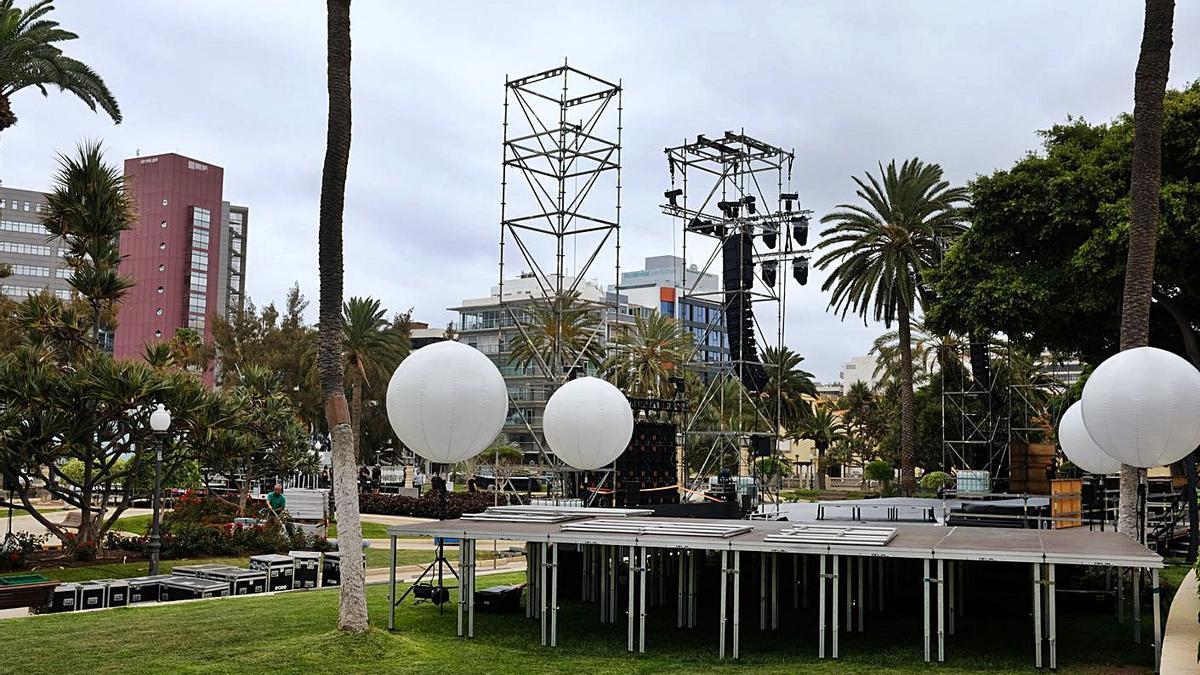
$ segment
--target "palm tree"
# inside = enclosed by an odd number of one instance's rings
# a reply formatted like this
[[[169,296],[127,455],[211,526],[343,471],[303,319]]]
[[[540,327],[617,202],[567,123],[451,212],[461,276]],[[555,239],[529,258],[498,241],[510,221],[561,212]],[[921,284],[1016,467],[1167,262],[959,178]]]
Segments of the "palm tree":
[[[598,366],[604,358],[604,342],[603,327],[596,315],[595,309],[580,299],[580,293],[575,289],[538,300],[528,308],[528,320],[521,324],[521,334],[517,335],[510,347],[509,364],[525,369],[537,363],[549,378],[556,378],[565,368],[583,366]]]
[[[49,234],[61,239],[65,259],[72,270],[67,282],[90,304],[93,314],[92,337],[98,347],[104,312],[112,310],[134,284],[132,278],[119,274],[121,232],[134,228],[137,218],[134,203],[126,188],[123,172],[104,161],[102,145],[98,142],[85,142],[79,146],[75,158],[59,154],[60,169],[53,179],[54,187],[48,195],[43,223]]]
[[[379,300],[372,298],[351,297],[343,306],[342,329],[342,347],[345,360],[344,364],[351,386],[351,419],[356,458],[360,464],[364,458],[361,445],[361,434],[363,410],[363,390],[374,379],[385,380],[411,349],[405,332],[393,329],[393,323],[388,320]]]
[[[359,509],[353,429],[344,389],[342,310],[343,300],[343,215],[348,162],[351,143],[351,72],[350,0],[327,0],[327,79],[328,101],[326,153],[322,173],[319,221],[319,315],[317,364],[332,452],[335,502],[339,521],[338,551],[346,560],[355,560],[361,555],[362,535]],[[363,567],[350,563],[344,571],[340,591],[338,626],[343,631],[364,632],[369,628]]]
[[[943,178],[942,167],[912,158],[897,169],[894,160],[885,168],[880,164],[880,179],[867,174],[866,179],[853,178],[858,187],[856,193],[866,205],[842,204],[821,220],[834,226],[824,231],[819,248],[827,251],[816,263],[821,270],[837,263],[821,289],[832,290],[830,306],[844,316],[852,311],[866,319],[882,320],[886,327],[897,321],[901,366],[901,484],[906,495],[915,491],[914,437],[915,433],[911,320],[919,302],[923,303],[929,292],[922,282],[924,272],[937,265],[948,242],[964,231],[962,207],[968,197],[965,188],[953,188]]]
[[[928,382],[936,372],[952,373],[954,369],[962,369],[965,376],[965,366],[961,358],[967,344],[961,337],[953,334],[938,335],[927,330],[923,322],[914,320],[911,324],[911,343],[914,386],[920,386]],[[891,330],[883,333],[873,342],[871,353],[876,355],[876,367],[873,375],[882,381],[900,378],[902,369],[901,348],[898,331]],[[999,360],[1002,355],[996,354],[992,359]],[[989,348],[997,347],[996,343],[989,343]]]
[[[1124,350],[1147,346],[1161,196],[1161,141],[1165,91],[1168,78],[1173,37],[1174,0],[1146,0],[1145,20],[1139,58],[1135,73],[1134,134],[1132,153],[1130,190],[1130,229],[1121,319],[1120,348]],[[1138,526],[1137,490],[1143,471],[1131,466],[1121,466],[1118,530],[1135,538]]]
[[[824,462],[825,453],[835,444],[845,440],[845,428],[841,419],[834,411],[832,407],[824,405],[816,405],[811,413],[800,420],[799,424],[793,432],[794,437],[813,441],[818,454],[816,478],[816,490],[824,489],[825,484],[824,477],[826,469]]]
[[[796,424],[811,411],[809,400],[817,398],[817,390],[811,373],[799,368],[805,358],[789,348],[785,347],[766,347],[761,360],[768,374],[768,384],[760,396],[768,408],[768,418],[777,420],[779,426],[787,430]]]
[[[602,363],[601,371],[617,386],[630,395],[657,398],[668,398],[674,395],[668,388],[670,378],[682,377],[682,367],[689,359],[695,343],[674,318],[660,314],[653,314],[647,317],[638,316],[631,330],[621,332],[612,340],[609,357]]]
[[[117,123],[123,121],[118,104],[100,76],[87,65],[65,55],[57,44],[76,39],[78,35],[60,28],[57,22],[46,18],[54,9],[49,0],[36,2],[26,10],[14,7],[13,0],[0,0],[0,133],[16,124],[17,118],[11,109],[11,96],[32,86],[48,97],[48,87],[55,86],[61,91],[73,94],[94,111],[99,107]]]

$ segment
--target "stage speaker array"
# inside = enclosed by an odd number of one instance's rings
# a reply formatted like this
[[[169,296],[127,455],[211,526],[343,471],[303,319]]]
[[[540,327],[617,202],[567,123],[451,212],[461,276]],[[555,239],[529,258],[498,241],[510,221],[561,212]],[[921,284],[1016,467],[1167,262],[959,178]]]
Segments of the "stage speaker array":
[[[635,423],[629,446],[615,461],[614,483],[619,489],[615,494],[616,507],[625,507],[680,503],[678,490],[666,489],[677,484],[678,480],[676,469],[676,425],[668,422],[640,420]]]
[[[749,391],[763,391],[769,379],[758,355],[754,328],[753,305],[747,293],[754,285],[753,242],[751,233],[742,232],[726,238],[722,243],[723,283],[725,298],[725,319],[730,349],[730,361],[740,362],[740,380]]]

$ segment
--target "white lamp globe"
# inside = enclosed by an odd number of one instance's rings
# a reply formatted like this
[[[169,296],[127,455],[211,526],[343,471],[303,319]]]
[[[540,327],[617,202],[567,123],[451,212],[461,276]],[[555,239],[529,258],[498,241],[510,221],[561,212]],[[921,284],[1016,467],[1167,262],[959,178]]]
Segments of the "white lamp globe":
[[[1166,465],[1183,458],[1200,444],[1200,372],[1181,356],[1157,348],[1141,347],[1120,352],[1100,364],[1085,384],[1081,404],[1083,422],[1090,436],[1105,453],[1125,464],[1143,468]]]
[[[501,430],[507,413],[507,391],[503,378],[494,363],[479,350],[453,341],[441,341],[416,350],[397,367],[388,384],[386,399],[388,418],[397,436],[412,451],[431,462],[452,464],[474,457],[491,444]]]
[[[164,404],[159,403],[156,408],[151,414],[149,420],[152,431],[159,433],[166,432],[169,428],[172,420],[171,415]]]
[[[1085,472],[1100,475],[1107,475],[1120,472],[1121,462],[1106,454],[1089,435],[1084,425],[1080,401],[1070,406],[1061,419],[1058,430],[1058,438],[1064,452],[1070,461]]]
[[[557,457],[571,467],[581,470],[593,470],[609,465],[627,448],[632,436],[634,422],[632,410],[626,397],[612,384],[594,377],[583,377],[568,382],[555,392],[547,402],[543,419],[543,430],[548,444]]]

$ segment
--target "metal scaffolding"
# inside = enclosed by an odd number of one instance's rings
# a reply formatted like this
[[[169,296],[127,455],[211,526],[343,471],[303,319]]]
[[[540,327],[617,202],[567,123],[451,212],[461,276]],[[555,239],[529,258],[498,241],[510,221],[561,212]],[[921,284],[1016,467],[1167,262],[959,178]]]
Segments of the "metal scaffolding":
[[[530,333],[529,312],[531,297],[508,297],[505,293],[505,265],[519,264],[521,274],[535,279],[541,296],[532,298],[559,316],[581,305],[560,301],[578,290],[589,274],[612,270],[617,292],[582,302],[589,311],[621,317],[620,282],[620,248],[622,89],[620,81],[614,83],[568,65],[565,59],[562,66],[527,76],[505,80],[499,269],[499,302],[503,316],[497,323],[499,353],[507,353],[515,341],[536,345]],[[554,321],[558,332],[550,342],[550,354],[534,348],[535,368],[550,394],[576,371],[585,367],[584,356],[589,350],[604,349],[609,337],[602,328],[609,323],[603,319],[582,349],[574,349],[562,340],[562,321]],[[528,419],[524,423],[537,445],[542,463],[552,465],[543,441]],[[521,410],[510,394],[510,409]]]
[[[699,375],[703,388],[680,430],[684,448],[695,442],[707,449],[705,463],[693,479],[693,489],[711,466],[721,466],[729,451],[737,452],[740,473],[757,470],[753,456],[743,460],[743,450],[767,443],[769,456],[778,459],[782,401],[760,395],[770,377],[758,355],[765,347],[780,348],[784,345],[788,271],[806,282],[811,249],[806,248],[810,210],[801,209],[797,194],[791,192],[791,176],[795,153],[738,132],[727,131],[716,141],[700,134],[694,141],[665,149],[670,175],[670,186],[661,212],[680,221],[683,260],[689,261],[689,246],[700,251],[695,260],[703,260],[698,271],[684,269],[678,303],[687,307],[689,299],[721,302],[722,312],[710,315],[687,367]],[[715,327],[726,324],[731,358],[720,361],[695,361],[701,343],[721,337]],[[701,290],[699,286],[706,273],[719,263],[723,269],[723,289],[712,291]],[[763,328],[764,313],[754,309],[765,302],[776,325]],[[732,414],[718,414],[715,420],[703,413],[713,404]]]

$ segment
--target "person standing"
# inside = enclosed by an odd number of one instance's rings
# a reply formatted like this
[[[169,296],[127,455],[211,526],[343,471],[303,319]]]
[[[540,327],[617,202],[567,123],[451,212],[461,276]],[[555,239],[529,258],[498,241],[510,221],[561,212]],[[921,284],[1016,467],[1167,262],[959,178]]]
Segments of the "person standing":
[[[276,484],[272,492],[268,494],[267,501],[270,508],[278,517],[286,508],[286,498],[283,492],[283,488],[281,484]]]
[[[418,498],[421,495],[423,486],[425,481],[425,477],[418,466],[414,471],[413,485],[416,489]]]

